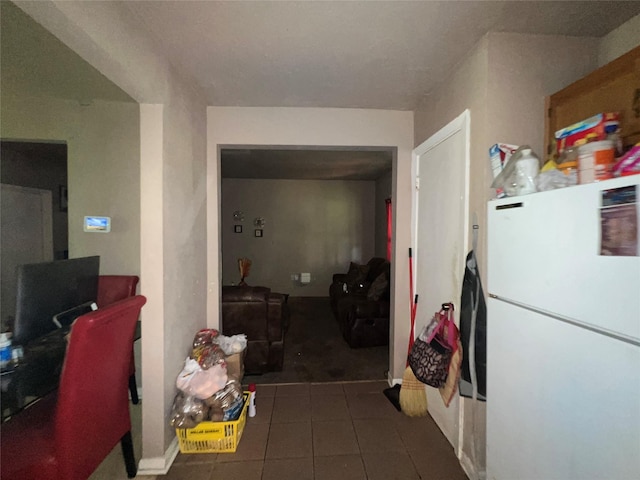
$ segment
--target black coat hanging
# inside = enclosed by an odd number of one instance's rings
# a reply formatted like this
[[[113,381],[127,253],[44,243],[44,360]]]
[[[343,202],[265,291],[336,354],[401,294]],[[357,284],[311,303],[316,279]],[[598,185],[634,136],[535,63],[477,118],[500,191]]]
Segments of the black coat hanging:
[[[486,401],[486,341],[487,321],[486,306],[474,249],[467,254],[465,272],[463,282],[460,307],[460,335],[463,351],[463,357],[459,386],[460,396],[473,398],[473,388],[474,380],[477,387],[477,399]]]

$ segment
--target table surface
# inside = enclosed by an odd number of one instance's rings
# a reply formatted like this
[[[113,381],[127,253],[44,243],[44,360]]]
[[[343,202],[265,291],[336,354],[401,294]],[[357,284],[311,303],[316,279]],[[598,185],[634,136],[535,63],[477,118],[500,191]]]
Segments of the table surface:
[[[2,371],[0,378],[0,408],[2,421],[20,412],[29,405],[57,388],[66,352],[67,343],[66,336],[70,329],[58,329],[34,340],[23,347],[24,355],[17,365],[12,364]],[[135,340],[141,339],[141,326],[139,320],[136,326]]]

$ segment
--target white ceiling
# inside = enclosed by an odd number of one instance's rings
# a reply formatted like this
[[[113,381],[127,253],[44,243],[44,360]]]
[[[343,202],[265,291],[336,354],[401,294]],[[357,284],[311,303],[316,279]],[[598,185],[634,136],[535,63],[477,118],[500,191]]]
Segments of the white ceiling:
[[[640,12],[640,1],[233,1],[147,0],[117,2],[126,15],[132,15],[154,38],[159,50],[168,56],[178,71],[203,89],[209,105],[226,106],[323,107],[417,110],[422,102],[488,31],[502,31],[601,37]],[[57,96],[87,102],[93,98],[132,101],[126,94],[14,6],[2,0],[2,85],[8,91]],[[222,175],[229,177],[278,178],[344,178],[369,180],[391,170],[391,151],[341,151],[266,150],[258,147],[223,152]]]
[[[367,108],[401,110],[416,110],[420,103],[488,31],[515,32],[601,37],[640,12],[640,1],[236,1],[182,1],[152,0],[121,2],[122,6],[132,13],[151,32],[160,48],[182,72],[197,82],[205,93],[211,106],[267,106]]]

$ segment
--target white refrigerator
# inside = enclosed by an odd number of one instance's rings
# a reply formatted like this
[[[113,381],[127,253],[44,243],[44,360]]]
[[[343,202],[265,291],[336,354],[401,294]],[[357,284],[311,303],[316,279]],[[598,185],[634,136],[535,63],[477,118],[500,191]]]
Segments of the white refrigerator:
[[[640,258],[638,249],[640,216],[640,175],[627,177],[523,196],[490,201],[488,205],[487,430],[487,478],[491,480],[540,479],[578,480],[588,479],[627,480],[640,478]]]

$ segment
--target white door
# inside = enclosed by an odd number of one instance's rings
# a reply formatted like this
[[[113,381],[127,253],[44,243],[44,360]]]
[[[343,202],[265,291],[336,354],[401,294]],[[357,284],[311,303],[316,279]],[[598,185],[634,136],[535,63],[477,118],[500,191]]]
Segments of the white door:
[[[455,318],[457,324],[465,258],[468,248],[468,217],[469,131],[470,114],[467,110],[457,118],[413,151],[413,171],[415,176],[414,215],[413,229],[414,237],[414,259],[415,293],[419,295],[416,323],[416,335],[443,303],[452,301],[456,308]],[[437,389],[427,386],[428,411],[458,453],[459,400],[457,395],[447,409],[444,404]]]
[[[2,184],[0,201],[1,211],[0,215],[1,249],[0,257],[1,269],[0,317],[2,328],[6,325],[8,318],[15,315],[16,284],[16,267],[21,264],[35,263],[53,260],[52,221],[52,191]]]

